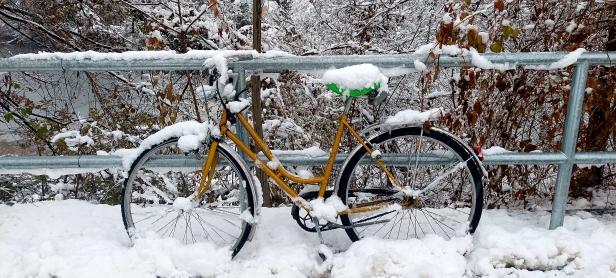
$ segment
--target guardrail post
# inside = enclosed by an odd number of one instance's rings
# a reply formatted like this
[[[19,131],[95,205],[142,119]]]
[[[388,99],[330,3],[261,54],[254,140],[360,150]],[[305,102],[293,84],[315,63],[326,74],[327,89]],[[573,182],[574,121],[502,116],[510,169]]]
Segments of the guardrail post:
[[[567,107],[567,113],[565,121],[561,150],[567,158],[563,163],[559,164],[555,192],[553,198],[552,210],[549,228],[554,229],[563,225],[564,219],[564,213],[567,205],[569,188],[573,168],[581,116],[582,112],[589,67],[589,63],[585,61],[576,64],[572,81],[570,95]]]
[[[238,79],[236,83],[236,87],[235,90],[238,91],[244,90],[246,87],[246,73],[245,69],[241,68],[237,68],[233,70],[238,72],[237,73],[237,77]],[[249,138],[247,132],[241,124],[240,124],[238,120],[235,125],[238,136],[246,145],[249,145]],[[248,159],[247,158],[246,154],[242,152],[240,152],[241,155],[244,160]],[[242,97],[246,97],[246,95],[242,93]]]
[[[234,71],[237,71],[237,79],[235,91],[239,91],[246,89],[246,82],[245,69],[240,67],[234,69]],[[247,145],[249,145],[249,140],[247,132],[244,128],[237,120],[235,126],[239,138]],[[246,203],[244,202],[246,194],[244,185],[240,185],[240,211],[244,211],[246,207]],[[247,161],[247,156],[244,152],[240,152],[240,155],[244,161]]]

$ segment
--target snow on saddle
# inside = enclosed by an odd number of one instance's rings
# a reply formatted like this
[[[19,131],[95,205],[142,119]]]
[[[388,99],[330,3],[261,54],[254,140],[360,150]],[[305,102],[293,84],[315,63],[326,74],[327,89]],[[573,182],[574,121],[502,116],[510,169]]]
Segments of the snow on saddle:
[[[371,64],[359,64],[336,69],[329,70],[324,73],[322,79],[328,89],[339,95],[354,97],[359,97],[367,95],[374,91],[381,92],[387,91],[388,85],[387,87],[388,78],[382,74],[378,67]]]

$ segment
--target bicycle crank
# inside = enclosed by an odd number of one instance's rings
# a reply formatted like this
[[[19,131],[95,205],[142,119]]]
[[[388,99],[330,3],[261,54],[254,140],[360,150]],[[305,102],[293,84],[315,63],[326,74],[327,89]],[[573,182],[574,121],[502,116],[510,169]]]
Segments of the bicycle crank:
[[[306,231],[311,232],[317,232],[316,226],[315,222],[309,213],[308,213],[303,209],[294,204],[291,210],[291,215],[296,221],[299,226]],[[318,191],[312,191],[310,192],[306,192],[299,195],[304,199],[309,202],[317,198],[318,196]],[[331,230],[327,227],[327,223],[325,224],[320,223],[320,231],[324,231]],[[325,198],[332,196],[333,192],[332,190],[328,190],[325,194]]]
[[[396,211],[395,210],[381,213],[368,217],[356,222],[349,226],[346,226],[331,222],[325,223],[320,222],[320,231],[326,231],[336,229],[352,229],[350,228],[365,226],[379,224],[389,222],[389,220],[383,220],[368,222],[369,221],[391,213]],[[317,232],[316,226],[310,214],[306,212],[303,208],[298,207],[297,205],[292,205],[291,214],[301,228],[309,232]],[[389,189],[358,189],[349,191],[349,196],[356,197],[357,193],[369,194],[381,196],[393,196],[400,191]],[[317,198],[319,193],[316,191],[312,191],[299,195],[308,202]],[[333,195],[332,189],[325,192],[325,199]],[[384,202],[384,199],[377,202],[380,203]]]

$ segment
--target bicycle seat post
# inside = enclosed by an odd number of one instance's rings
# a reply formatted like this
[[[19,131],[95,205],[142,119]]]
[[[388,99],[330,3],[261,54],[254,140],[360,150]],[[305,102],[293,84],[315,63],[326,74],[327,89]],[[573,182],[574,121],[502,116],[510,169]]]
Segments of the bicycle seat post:
[[[354,100],[355,99],[351,97],[347,97],[345,101],[345,105],[344,114],[348,115],[351,108],[352,104]]]

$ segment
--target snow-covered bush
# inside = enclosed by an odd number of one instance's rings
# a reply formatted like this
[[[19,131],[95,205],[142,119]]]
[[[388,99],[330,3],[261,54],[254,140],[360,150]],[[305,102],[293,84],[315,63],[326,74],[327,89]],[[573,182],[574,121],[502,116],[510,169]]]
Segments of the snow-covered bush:
[[[362,1],[282,0],[268,2],[264,7],[263,42],[265,50],[280,49],[299,55],[405,53],[415,51],[432,51],[431,56],[471,53],[545,51],[572,51],[581,47],[591,51],[614,50],[613,3],[608,1],[541,1],[503,0],[487,1],[466,0],[416,1],[381,0]],[[106,154],[120,148],[135,147],[143,138],[165,126],[184,120],[217,121],[219,103],[205,101],[207,73],[200,72],[173,72],[152,71],[121,73],[0,73],[0,120],[23,139],[22,146],[40,155]],[[472,145],[500,146],[513,151],[559,151],[572,73],[572,66],[550,71],[525,69],[494,70],[471,62],[458,70],[429,66],[428,61],[414,61],[420,72],[394,72],[389,82],[390,96],[382,106],[374,108],[363,101],[357,102],[352,120],[358,130],[398,111],[410,108],[421,110],[442,107],[449,112],[439,124],[461,136]],[[28,52],[92,50],[103,51],[143,50],[246,49],[251,48],[250,1],[125,1],[72,1],[6,1],[0,5],[1,31],[15,43],[26,44]],[[320,74],[285,72],[277,76],[262,76],[261,97],[264,103],[264,127],[266,139],[273,149],[302,149],[315,146],[328,150],[342,104],[340,99],[312,80]],[[589,77],[584,116],[578,146],[582,151],[613,150],[616,112],[615,72],[613,68],[592,67]],[[486,199],[489,206],[518,204],[522,206],[550,198],[556,167],[521,166],[509,167],[491,167]],[[614,170],[611,165],[580,167],[576,172],[572,188],[574,196],[589,196],[589,189],[614,185]],[[34,178],[28,178],[29,188],[23,195],[8,176],[2,176],[1,196],[53,196]],[[110,180],[111,188],[101,188],[99,192],[113,192],[120,182],[115,174],[69,176],[65,182],[86,184],[97,179]],[[342,150],[349,150],[355,143],[346,139]],[[297,170],[319,172],[317,168]]]

